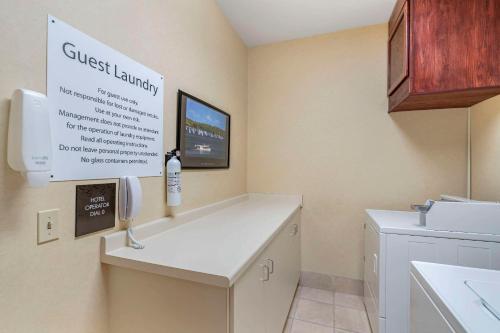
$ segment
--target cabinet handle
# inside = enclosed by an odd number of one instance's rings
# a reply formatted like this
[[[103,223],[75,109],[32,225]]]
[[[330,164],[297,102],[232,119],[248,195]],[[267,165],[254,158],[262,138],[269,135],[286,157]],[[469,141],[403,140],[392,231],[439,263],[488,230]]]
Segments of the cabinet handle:
[[[373,254],[373,271],[375,275],[378,275],[378,258],[377,254]]]
[[[260,280],[263,281],[269,281],[269,276],[270,272],[269,271],[269,267],[267,265],[263,264],[261,266],[263,270],[262,274],[263,274]]]
[[[270,263],[269,267],[268,265],[269,271],[270,274],[274,273],[274,262],[273,260],[268,258],[268,259],[265,260],[269,263]]]
[[[292,229],[292,233],[291,231],[290,236],[295,236],[298,232],[298,224],[293,224]]]

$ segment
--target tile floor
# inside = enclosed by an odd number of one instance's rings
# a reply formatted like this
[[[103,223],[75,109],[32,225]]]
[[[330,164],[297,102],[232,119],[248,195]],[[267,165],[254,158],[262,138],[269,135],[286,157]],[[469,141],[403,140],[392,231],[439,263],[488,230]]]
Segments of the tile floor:
[[[295,298],[291,307],[284,333],[371,333],[362,297],[350,294],[340,293],[335,293],[332,291],[299,286],[296,293]]]

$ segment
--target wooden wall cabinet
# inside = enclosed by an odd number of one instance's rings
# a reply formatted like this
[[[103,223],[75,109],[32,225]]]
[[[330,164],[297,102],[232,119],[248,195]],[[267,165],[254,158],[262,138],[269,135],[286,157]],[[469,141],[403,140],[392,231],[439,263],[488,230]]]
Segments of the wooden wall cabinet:
[[[463,107],[468,107],[500,93],[500,0],[398,0],[389,21],[388,60],[388,82],[389,112],[415,110]]]

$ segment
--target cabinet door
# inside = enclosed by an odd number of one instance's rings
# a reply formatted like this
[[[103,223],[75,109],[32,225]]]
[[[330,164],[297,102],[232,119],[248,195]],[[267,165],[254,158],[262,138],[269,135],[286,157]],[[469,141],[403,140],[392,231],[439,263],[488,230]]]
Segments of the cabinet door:
[[[267,277],[267,269],[261,255],[255,262],[236,282],[231,289],[231,333],[266,333],[265,320],[265,309],[263,308],[264,300],[264,284]]]
[[[301,242],[300,244],[301,235],[300,214],[296,213],[290,222],[284,230],[287,245],[286,246],[286,250],[283,254],[283,258],[286,269],[287,283],[287,287],[292,295],[291,294],[292,299],[300,278],[301,248]]]
[[[272,241],[255,262],[237,281],[231,289],[231,333],[282,333],[300,276],[300,213],[295,213],[287,224]]]
[[[264,286],[267,333],[282,333],[299,279],[300,271],[300,214],[295,214],[292,219],[269,246],[268,252],[267,263],[271,272],[269,280],[265,282]]]
[[[400,13],[393,26],[389,27],[388,58],[388,95],[391,95],[398,86],[407,78],[409,70],[408,66],[408,62],[409,52],[408,54],[409,28],[408,5],[406,2],[402,8]]]

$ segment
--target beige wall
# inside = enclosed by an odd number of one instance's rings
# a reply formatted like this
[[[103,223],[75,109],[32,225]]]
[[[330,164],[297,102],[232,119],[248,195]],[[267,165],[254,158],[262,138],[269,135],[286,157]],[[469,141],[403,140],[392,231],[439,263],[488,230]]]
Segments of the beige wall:
[[[430,197],[436,198],[442,193],[466,195],[466,110],[417,111],[388,115],[387,110],[386,83],[386,49],[387,33],[386,24],[369,27],[254,48],[249,51],[248,124],[248,191],[256,191],[300,193],[304,195],[302,253],[303,270],[355,278],[362,278],[362,225],[365,218],[364,209],[373,208],[408,210],[411,203],[421,202]]]
[[[175,145],[176,92],[179,88],[203,98],[232,114],[231,170],[183,173],[183,210],[249,191],[303,193],[305,197],[303,216],[303,269],[354,278],[362,276],[362,226],[365,208],[407,209],[409,204],[445,193],[465,195],[466,137],[466,113],[462,110],[411,112],[392,115],[386,114],[386,26],[381,25],[255,48],[250,51],[247,68],[247,50],[212,0],[188,0],[26,1],[0,1],[0,32],[2,47],[0,54],[0,137],[4,144],[0,146],[0,208],[3,214],[0,223],[0,332],[70,332],[101,333],[108,329],[105,278],[106,270],[99,262],[99,237],[106,232],[74,239],[75,185],[89,182],[52,183],[45,189],[28,188],[21,177],[6,165],[6,144],[9,98],[15,88],[24,88],[46,92],[46,15],[50,13],[151,68],[165,75],[165,147],[170,150]],[[171,213],[165,205],[164,178],[143,178],[145,205],[137,224]],[[36,211],[60,207],[60,240],[36,246]],[[247,97],[249,111],[247,132]]]
[[[47,0],[43,1],[3,0],[0,4],[0,34],[1,38],[0,69],[0,208],[2,215],[0,222],[0,333],[29,332],[48,332],[97,333],[106,332],[107,326],[106,290],[104,284],[104,270],[99,261],[99,238],[104,232],[78,239],[74,239],[74,217],[75,185],[86,182],[54,183],[43,189],[28,188],[19,175],[10,170],[6,162],[6,145],[9,99],[15,88],[24,88],[46,92],[46,18],[49,13],[55,16],[166,76],[165,89],[165,149],[172,149],[175,143],[176,93],[179,87],[222,108],[232,115],[231,170],[203,172],[184,172],[183,210],[239,194],[246,191],[247,49],[233,31],[214,1],[202,0],[165,0],[147,1],[123,0],[89,1]],[[169,213],[165,203],[164,178],[143,178],[145,199],[143,210],[136,224],[164,216]],[[60,240],[37,247],[36,211],[60,207]]]
[[[476,105],[471,108],[471,197],[477,200],[500,201],[500,96],[497,96]]]

